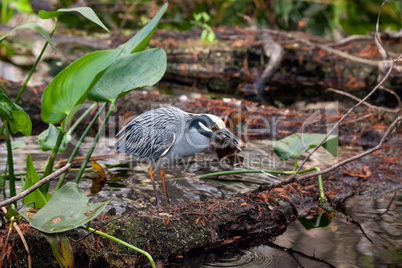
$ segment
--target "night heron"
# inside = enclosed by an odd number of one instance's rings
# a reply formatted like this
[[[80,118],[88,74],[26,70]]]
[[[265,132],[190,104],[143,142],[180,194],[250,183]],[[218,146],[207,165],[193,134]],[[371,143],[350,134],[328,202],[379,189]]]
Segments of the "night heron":
[[[154,179],[154,170],[159,169],[167,204],[169,207],[169,198],[166,190],[165,177],[165,168],[174,163],[178,160],[204,151],[209,147],[211,141],[220,141],[223,147],[232,146],[241,149],[243,143],[227,129],[224,122],[217,116],[209,114],[196,114],[188,113],[176,107],[168,107],[152,110],[144,113],[138,116],[128,123],[117,135],[118,139],[115,145],[118,151],[132,155],[136,161],[147,162],[150,164],[149,174],[153,187],[158,209],[160,207]]]

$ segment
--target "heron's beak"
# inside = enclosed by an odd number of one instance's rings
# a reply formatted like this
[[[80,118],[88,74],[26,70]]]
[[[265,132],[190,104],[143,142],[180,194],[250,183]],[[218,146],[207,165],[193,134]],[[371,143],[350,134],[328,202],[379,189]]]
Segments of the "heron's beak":
[[[229,129],[224,128],[224,129],[219,130],[214,133],[214,136],[218,136],[216,137],[220,140],[223,140],[224,147],[226,147],[228,145],[232,145],[238,149],[238,150],[242,150],[243,145],[242,141],[237,138],[233,133],[228,130]]]

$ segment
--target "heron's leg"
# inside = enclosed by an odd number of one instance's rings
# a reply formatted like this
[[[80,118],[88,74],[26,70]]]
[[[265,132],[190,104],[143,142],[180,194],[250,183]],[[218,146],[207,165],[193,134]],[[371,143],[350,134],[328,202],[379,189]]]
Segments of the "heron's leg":
[[[153,170],[153,167],[152,164],[149,170],[149,174],[153,187],[156,200],[157,208],[159,212],[160,206],[159,201],[156,188],[155,182],[155,178]]]
[[[164,190],[164,192],[166,200],[168,206],[170,206],[169,198],[168,197],[167,190],[165,182],[165,169],[163,168],[160,169],[160,174]]]

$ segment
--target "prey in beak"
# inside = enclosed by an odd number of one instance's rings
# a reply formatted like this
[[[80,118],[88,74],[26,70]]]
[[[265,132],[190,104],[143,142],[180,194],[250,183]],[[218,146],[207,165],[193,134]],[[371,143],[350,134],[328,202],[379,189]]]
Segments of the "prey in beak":
[[[214,133],[217,138],[223,142],[223,148],[229,147],[233,147],[241,151],[243,146],[243,145],[242,141],[238,139],[235,135],[226,128],[224,128],[219,130],[218,130]]]

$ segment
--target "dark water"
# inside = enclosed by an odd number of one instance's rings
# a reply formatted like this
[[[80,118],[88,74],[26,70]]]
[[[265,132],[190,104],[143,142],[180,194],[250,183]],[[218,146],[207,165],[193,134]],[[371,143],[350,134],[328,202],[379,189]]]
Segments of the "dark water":
[[[372,243],[364,236],[358,227],[350,222],[338,212],[331,223],[325,227],[306,230],[298,220],[289,225],[286,232],[273,240],[271,244],[238,248],[229,248],[223,252],[208,250],[197,256],[171,261],[164,265],[174,267],[402,267],[402,194],[399,189],[375,198],[354,197],[347,204],[347,212],[355,221],[359,223]],[[224,177],[220,180],[195,179],[194,174],[201,174],[223,170],[213,153],[206,153],[179,165],[175,168],[166,170],[167,185],[172,205],[177,205],[212,198],[227,198],[239,192],[244,192],[255,188],[260,183],[279,180],[263,174],[247,174],[237,177]],[[113,141],[100,140],[101,145],[93,155],[104,157],[98,161],[109,165],[109,179],[99,193],[91,195],[89,189],[92,184],[92,179],[87,177],[79,185],[90,197],[92,203],[114,198],[109,206],[116,209],[118,214],[133,209],[140,211],[154,210],[155,199],[147,171],[147,166],[136,163],[127,164],[117,167],[110,166],[124,159],[124,155],[118,155],[112,147]],[[251,156],[252,159],[267,159],[264,165],[256,161],[247,160],[240,168],[251,167],[257,169],[269,168],[274,170],[278,160],[274,156],[264,153],[272,151],[270,141],[260,141],[259,146],[246,148],[241,154]],[[36,167],[43,165],[47,155],[38,150],[36,136],[25,140],[27,147],[14,151],[16,172],[24,172],[26,156],[29,151]],[[6,158],[5,144],[0,146],[0,166],[4,169]],[[164,194],[158,177],[157,186],[160,199],[164,205]],[[81,148],[83,155],[91,140]],[[88,177],[97,178],[97,173],[87,173]],[[60,159],[69,157],[67,153],[60,155]],[[290,164],[285,169],[293,169]]]

